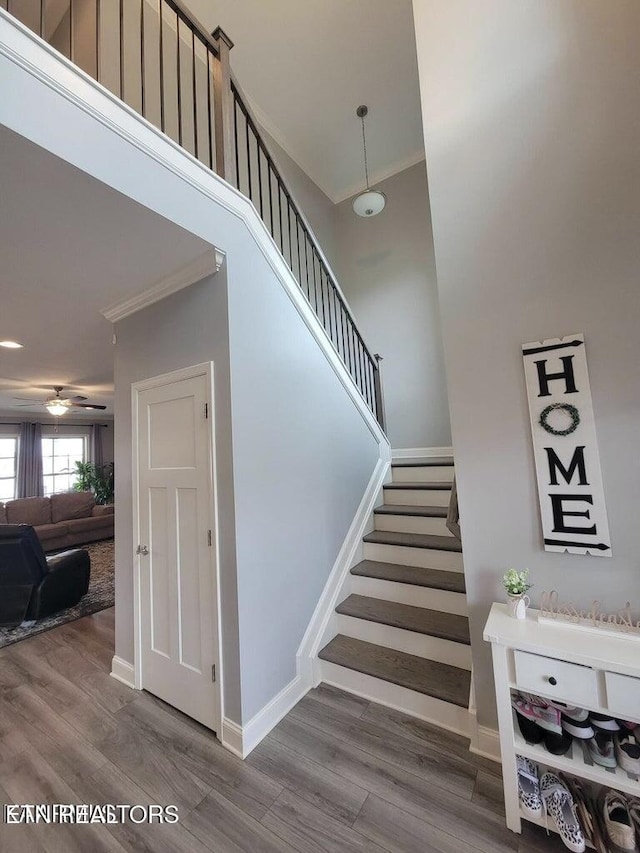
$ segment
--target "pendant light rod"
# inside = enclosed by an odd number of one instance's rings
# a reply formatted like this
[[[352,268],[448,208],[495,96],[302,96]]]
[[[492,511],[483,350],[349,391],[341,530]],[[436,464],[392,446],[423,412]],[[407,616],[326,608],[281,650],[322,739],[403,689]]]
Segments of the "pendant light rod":
[[[364,120],[368,113],[368,107],[365,105],[360,105],[356,111],[356,115],[361,119],[362,131],[363,151],[366,186],[368,192],[369,190],[368,162],[366,145],[365,122]]]

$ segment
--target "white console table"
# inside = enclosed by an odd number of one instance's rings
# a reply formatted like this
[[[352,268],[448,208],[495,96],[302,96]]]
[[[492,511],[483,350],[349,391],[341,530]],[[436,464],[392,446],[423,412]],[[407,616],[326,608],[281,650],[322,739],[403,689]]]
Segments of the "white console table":
[[[571,624],[559,619],[552,623],[538,621],[538,611],[530,609],[525,620],[516,620],[509,615],[505,604],[494,603],[484,629],[484,640],[491,642],[501,750],[507,827],[516,832],[521,832],[521,819],[532,820],[519,810],[516,755],[527,756],[543,769],[557,770],[617,790],[640,796],[640,782],[619,767],[612,771],[585,761],[581,744],[575,741],[567,754],[562,756],[552,755],[541,745],[527,744],[520,733],[511,704],[510,690],[520,690],[554,699],[626,720],[640,721],[640,637],[607,634],[600,629]]]

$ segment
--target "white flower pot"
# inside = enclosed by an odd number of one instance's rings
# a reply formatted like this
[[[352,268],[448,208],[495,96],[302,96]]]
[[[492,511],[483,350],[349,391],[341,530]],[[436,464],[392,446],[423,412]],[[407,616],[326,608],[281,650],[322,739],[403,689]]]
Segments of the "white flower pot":
[[[515,595],[507,593],[507,602],[510,615],[514,618],[519,619],[525,619],[527,608],[530,603],[530,599],[528,595],[524,594]]]

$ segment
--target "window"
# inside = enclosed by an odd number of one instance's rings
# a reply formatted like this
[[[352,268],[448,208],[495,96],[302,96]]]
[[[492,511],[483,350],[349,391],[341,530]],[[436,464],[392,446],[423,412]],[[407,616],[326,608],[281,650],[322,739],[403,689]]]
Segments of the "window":
[[[16,471],[17,437],[0,437],[0,500],[4,501],[15,499],[16,481]]]
[[[77,478],[76,471],[76,462],[85,462],[85,438],[82,436],[42,437],[43,474],[44,484],[44,495],[48,496],[53,494],[72,490]]]

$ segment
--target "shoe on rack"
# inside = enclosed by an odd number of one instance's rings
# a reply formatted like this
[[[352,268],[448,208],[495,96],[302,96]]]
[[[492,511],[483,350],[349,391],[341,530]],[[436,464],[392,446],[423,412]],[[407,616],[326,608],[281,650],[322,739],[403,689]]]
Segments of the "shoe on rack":
[[[632,797],[628,797],[627,802],[632,823],[634,827],[638,843],[640,846],[640,799]]]
[[[544,732],[544,745],[548,752],[554,755],[565,755],[571,748],[573,741],[573,737],[565,731],[558,734],[551,732]]]
[[[516,711],[516,715],[518,726],[523,737],[528,744],[538,744],[543,740],[544,732],[537,723]]]
[[[558,709],[534,704],[530,701],[530,698],[538,698],[519,694],[512,694],[512,706],[519,715],[536,724],[546,731],[550,731],[560,735],[562,731],[560,711]],[[523,731],[523,736],[526,736]]]
[[[597,731],[594,737],[586,742],[591,758],[594,763],[606,768],[615,768],[617,765],[612,733],[603,731]]]
[[[583,853],[585,849],[585,839],[577,817],[575,804],[569,790],[555,773],[546,772],[540,780],[540,790],[544,805],[548,814],[554,819],[558,833],[566,847],[575,853]]]
[[[588,710],[576,708],[568,708],[561,712],[561,722],[563,730],[574,737],[583,740],[587,740],[595,736],[595,732],[590,720]]]
[[[522,809],[525,814],[531,817],[541,817],[543,813],[542,801],[540,791],[537,766],[532,761],[525,757],[518,755],[516,757],[518,784],[518,792],[520,804]]]
[[[636,835],[627,800],[623,795],[616,791],[603,789],[598,800],[598,805],[603,815],[605,828],[608,840],[618,851],[636,851]]]
[[[595,849],[597,853],[610,853],[605,840],[605,833],[601,826],[600,813],[592,803],[582,780],[560,773],[559,778],[568,789],[574,802],[579,823],[585,837],[585,843]]]
[[[636,776],[640,775],[640,744],[637,735],[627,729],[622,729],[614,735],[614,746],[616,759],[619,766],[623,768],[626,772]]]
[[[620,727],[615,719],[607,715],[591,712],[589,716],[592,726],[597,730],[601,730],[609,732],[614,732],[619,731]]]

